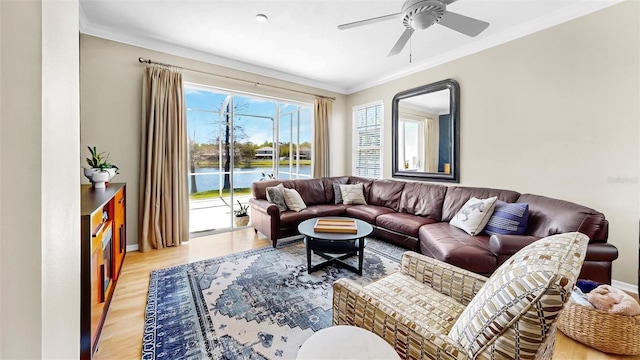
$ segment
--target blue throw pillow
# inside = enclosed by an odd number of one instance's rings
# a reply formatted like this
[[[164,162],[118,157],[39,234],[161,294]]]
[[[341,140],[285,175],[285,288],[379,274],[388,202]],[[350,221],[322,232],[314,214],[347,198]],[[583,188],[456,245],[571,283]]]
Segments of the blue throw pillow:
[[[526,232],[528,220],[528,204],[524,203],[508,203],[498,200],[496,207],[484,230],[489,235],[497,234],[514,235],[524,235]]]

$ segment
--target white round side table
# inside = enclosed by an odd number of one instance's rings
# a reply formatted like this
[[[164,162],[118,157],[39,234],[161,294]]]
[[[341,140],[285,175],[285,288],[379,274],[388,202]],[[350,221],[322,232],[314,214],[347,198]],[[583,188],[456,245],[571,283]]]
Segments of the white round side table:
[[[326,359],[401,359],[392,346],[376,334],[357,327],[340,325],[323,329],[315,333],[304,342],[297,355],[297,360]]]

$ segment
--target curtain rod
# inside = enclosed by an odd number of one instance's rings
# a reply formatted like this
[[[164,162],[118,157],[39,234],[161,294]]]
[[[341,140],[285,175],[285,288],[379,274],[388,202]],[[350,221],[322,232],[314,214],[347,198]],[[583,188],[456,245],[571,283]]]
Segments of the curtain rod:
[[[336,100],[336,98],[312,93],[298,90],[295,90],[283,87],[256,82],[238,78],[208,72],[189,68],[186,68],[169,64],[157,62],[150,59],[145,59],[139,56],[138,61],[141,63],[158,65],[177,68],[190,71],[204,74],[223,78],[252,84],[255,86],[263,86],[282,90],[310,95],[318,97],[332,100]]]

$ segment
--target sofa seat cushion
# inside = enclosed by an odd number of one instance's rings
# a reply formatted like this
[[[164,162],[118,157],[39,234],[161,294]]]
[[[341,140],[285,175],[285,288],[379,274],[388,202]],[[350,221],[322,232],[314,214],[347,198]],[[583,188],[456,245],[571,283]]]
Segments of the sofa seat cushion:
[[[304,209],[303,211],[297,212],[289,210],[280,213],[280,219],[281,227],[292,227],[297,226],[301,222],[308,219],[313,218],[318,216],[308,209]]]
[[[372,295],[386,307],[394,311],[396,319],[404,318],[408,323],[414,323],[422,327],[437,331],[443,334],[448,334],[465,307],[454,299],[439,292],[409,276],[399,272],[395,272],[364,287],[365,291]]]
[[[346,207],[346,211],[347,215],[367,222],[371,224],[376,224],[375,219],[379,216],[384,214],[395,213],[395,211],[391,209],[385,207],[372,205],[354,205]]]
[[[489,236],[483,234],[475,236],[471,236],[459,229],[447,223],[437,223],[423,226],[419,229],[420,249],[421,253],[447,263],[481,274],[491,274],[498,266],[497,256],[490,251],[490,247]]]
[[[345,215],[347,205],[337,204],[333,204],[329,205],[314,205],[307,208],[312,213],[319,217],[324,216],[340,216]]]
[[[422,225],[434,223],[438,221],[425,217],[404,213],[391,213],[380,215],[376,218],[376,225],[383,228],[404,234],[410,235],[417,238],[419,229]]]

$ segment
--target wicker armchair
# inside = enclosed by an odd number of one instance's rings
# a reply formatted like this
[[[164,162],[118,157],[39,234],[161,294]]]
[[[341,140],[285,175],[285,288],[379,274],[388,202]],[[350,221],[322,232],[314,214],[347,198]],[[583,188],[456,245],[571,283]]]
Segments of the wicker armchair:
[[[555,319],[569,298],[585,257],[588,240],[586,235],[575,232],[540,239],[516,253],[488,278],[413,252],[403,254],[400,271],[362,287],[345,278],[334,283],[333,308],[333,324],[357,326],[376,333],[393,346],[403,359],[501,359],[552,358],[555,341]]]

